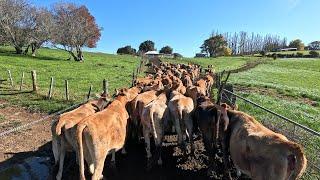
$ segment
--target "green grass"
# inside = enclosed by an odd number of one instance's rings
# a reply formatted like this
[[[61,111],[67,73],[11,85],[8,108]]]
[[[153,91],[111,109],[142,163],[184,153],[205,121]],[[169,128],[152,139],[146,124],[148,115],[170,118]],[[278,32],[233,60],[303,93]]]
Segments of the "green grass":
[[[89,89],[90,85],[93,85],[93,95],[102,91],[102,83],[103,79],[107,79],[109,83],[109,91],[113,92],[115,88],[128,87],[131,83],[132,73],[139,63],[140,58],[129,56],[122,56],[99,53],[84,53],[85,61],[82,63],[71,60],[67,60],[69,57],[68,53],[58,50],[54,50],[43,48],[39,50],[37,57],[34,57],[22,55],[16,55],[9,51],[14,49],[6,48],[0,48],[0,76],[7,80],[8,76],[7,70],[11,70],[15,88],[18,89],[20,82],[22,72],[25,72],[25,83],[24,90],[32,90],[30,70],[36,70],[39,89],[38,94],[33,94],[27,93],[14,96],[3,96],[1,97],[16,104],[28,107],[33,110],[39,110],[47,112],[52,112],[66,107],[74,103],[83,101]],[[45,97],[48,93],[50,81],[50,77],[54,77],[54,81],[53,100],[45,100]],[[65,80],[69,80],[69,88],[71,101],[68,102],[64,101],[65,85],[64,86]],[[1,93],[7,93],[3,88]]]
[[[307,97],[313,100],[320,101],[320,59],[278,59],[278,60],[269,62],[266,64],[259,65],[255,68],[248,71],[236,74],[231,76],[230,80],[234,83],[248,86],[265,87],[278,89],[280,91],[286,91],[288,95],[294,96]]]
[[[207,58],[192,58],[172,59],[165,59],[163,60],[168,62],[175,63],[181,63],[185,64],[189,63],[198,64],[202,66],[202,67],[206,67],[209,65],[213,65],[214,68],[216,72],[219,72],[223,70],[230,70],[235,69],[246,64],[248,62],[253,61],[259,59],[259,57],[247,56],[243,57],[227,57]]]
[[[309,50],[304,50],[302,51],[287,51],[273,52],[269,52],[266,54],[274,54],[272,53],[281,54],[293,54],[302,53],[304,55],[309,55],[310,50],[309,52]],[[316,51],[320,53],[320,51],[318,50]]]

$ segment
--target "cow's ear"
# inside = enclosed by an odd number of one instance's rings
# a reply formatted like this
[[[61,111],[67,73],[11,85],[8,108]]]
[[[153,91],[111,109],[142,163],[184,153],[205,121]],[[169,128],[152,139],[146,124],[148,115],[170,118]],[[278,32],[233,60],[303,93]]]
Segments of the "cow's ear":
[[[222,103],[221,106],[222,107],[225,109],[228,109],[229,106],[225,103]]]

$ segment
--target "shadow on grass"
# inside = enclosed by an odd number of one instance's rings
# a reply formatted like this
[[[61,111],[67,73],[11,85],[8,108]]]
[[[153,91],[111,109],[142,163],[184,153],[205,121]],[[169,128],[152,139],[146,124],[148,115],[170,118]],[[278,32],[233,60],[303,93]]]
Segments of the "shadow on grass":
[[[0,49],[0,56],[15,57],[21,58],[25,58],[25,57],[39,60],[46,61],[65,61],[68,59],[57,58],[59,57],[45,56],[39,55],[35,56],[35,57],[28,54],[27,55],[21,54],[17,54],[13,51],[5,51]]]

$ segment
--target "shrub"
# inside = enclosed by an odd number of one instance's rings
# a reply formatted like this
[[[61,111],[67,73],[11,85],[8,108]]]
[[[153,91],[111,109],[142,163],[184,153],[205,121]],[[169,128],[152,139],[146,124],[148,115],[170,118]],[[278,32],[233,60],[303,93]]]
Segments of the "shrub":
[[[226,47],[224,47],[223,51],[223,55],[226,56],[231,56],[232,52],[232,50],[230,48]]]
[[[117,50],[117,54],[126,54],[135,55],[136,53],[136,49],[135,49],[130,46],[124,46],[126,47],[122,47]]]
[[[278,56],[275,52],[274,54],[273,52],[272,57],[274,60],[277,59]]]
[[[182,58],[183,56],[182,55],[178,53],[175,53],[173,54],[175,59],[178,58]]]
[[[265,56],[266,54],[266,52],[262,50],[263,51],[261,51],[258,53],[262,56]]]
[[[295,55],[298,57],[303,57],[303,53],[299,52]]]
[[[319,57],[319,52],[313,50],[309,52],[309,55],[314,58]]]

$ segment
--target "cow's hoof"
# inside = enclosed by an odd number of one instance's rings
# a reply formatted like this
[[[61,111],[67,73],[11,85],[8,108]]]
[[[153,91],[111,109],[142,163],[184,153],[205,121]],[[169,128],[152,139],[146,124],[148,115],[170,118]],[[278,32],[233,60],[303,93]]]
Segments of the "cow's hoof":
[[[152,158],[148,158],[147,163],[146,170],[149,171],[152,169],[154,162]]]
[[[123,149],[122,147],[121,154],[126,155],[127,153],[124,147]]]
[[[111,161],[110,164],[110,168],[112,169],[116,169],[116,162],[115,161]]]

